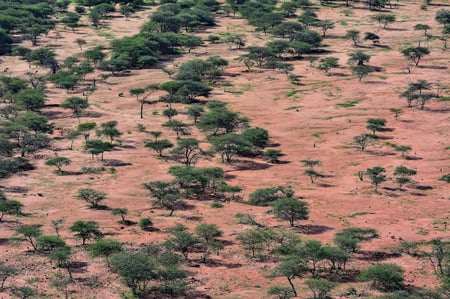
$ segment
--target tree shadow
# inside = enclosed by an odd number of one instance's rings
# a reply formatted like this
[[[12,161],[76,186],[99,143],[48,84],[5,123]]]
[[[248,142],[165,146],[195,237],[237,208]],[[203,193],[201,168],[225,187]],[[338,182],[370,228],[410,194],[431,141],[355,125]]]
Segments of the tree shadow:
[[[234,163],[234,167],[236,171],[253,170],[264,170],[269,168],[273,166],[271,164],[255,162],[256,161],[250,161],[246,160],[248,161],[240,161],[236,163]]]
[[[242,267],[242,264],[238,263],[228,263],[223,261],[208,259],[207,258],[206,262],[203,262],[204,265],[210,267],[225,267],[230,269],[234,269]]]
[[[299,233],[310,235],[312,235],[321,234],[325,232],[334,229],[332,228],[324,225],[319,225],[309,224],[305,225],[300,225],[294,228]]]
[[[418,160],[422,160],[423,158],[416,156],[412,156],[408,155],[404,157],[406,158],[404,159],[409,160],[413,160],[411,161]]]
[[[443,70],[448,69],[448,67],[444,66],[427,65],[420,65],[415,67],[423,69]]]
[[[316,183],[314,184],[320,187],[327,188],[334,187],[335,185],[327,183],[319,182],[320,183]]]
[[[73,261],[70,264],[70,268],[73,273],[85,273],[87,272],[86,268],[88,265],[88,263],[87,262]]]
[[[330,281],[342,283],[356,282],[359,279],[357,279],[360,274],[360,270],[354,269],[344,269],[337,271],[333,272],[329,272],[321,277]]]
[[[431,186],[427,185],[417,185],[416,184],[415,189],[423,191],[435,189]]]
[[[104,159],[103,164],[103,166],[113,167],[128,166],[132,165],[132,163],[124,162],[122,160],[114,159]]]
[[[0,246],[5,245],[7,245],[9,243],[9,239],[7,238],[0,238]]]
[[[376,262],[382,261],[388,259],[394,258],[400,256],[400,253],[393,253],[381,251],[359,251],[354,255],[360,260]]]
[[[29,190],[29,188],[20,186],[0,186],[0,189],[4,189],[2,190],[9,193],[21,193],[23,194],[28,192]]]

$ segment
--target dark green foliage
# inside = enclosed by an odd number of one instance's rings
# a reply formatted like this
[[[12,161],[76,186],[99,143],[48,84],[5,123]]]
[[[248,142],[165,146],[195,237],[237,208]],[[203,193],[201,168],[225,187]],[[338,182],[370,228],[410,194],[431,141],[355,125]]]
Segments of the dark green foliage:
[[[268,158],[269,162],[274,164],[279,163],[280,163],[280,161],[279,159],[284,155],[281,151],[281,150],[272,149],[268,149],[264,152],[264,156]]]
[[[383,131],[386,125],[386,120],[384,119],[375,119],[371,118],[367,120],[367,127],[365,127],[371,131],[372,131],[373,136],[375,136],[377,131]]]
[[[173,144],[167,139],[164,139],[160,140],[150,141],[145,143],[145,147],[149,148],[153,150],[158,153],[159,157],[162,157],[163,155],[163,151],[172,147],[173,147]]]
[[[194,138],[185,138],[177,140],[177,145],[172,151],[173,157],[182,163],[187,166],[195,165],[195,164],[199,158],[203,153],[203,152],[199,146],[199,141]]]
[[[273,207],[273,213],[280,219],[289,221],[290,225],[294,226],[296,220],[307,220],[309,214],[308,207],[306,203],[300,200],[293,198],[279,198],[274,202]]]
[[[253,127],[255,128],[249,128],[244,130],[240,135],[242,137],[248,141],[254,146],[260,148],[264,148],[266,147],[269,140],[269,135],[267,130],[257,127]]]
[[[121,223],[124,224],[128,223],[125,218],[128,213],[128,209],[126,208],[115,208],[111,210],[111,214],[114,216],[120,216],[121,218]]]
[[[150,281],[157,278],[157,266],[156,261],[151,260],[145,255],[137,253],[128,253],[124,252],[115,254],[110,258],[111,269],[120,275],[126,285],[131,288],[132,292],[140,296],[144,296],[148,289]]]
[[[324,299],[329,298],[328,293],[339,284],[335,283],[337,282],[331,282],[327,280],[323,279],[309,279],[304,282],[313,293],[313,298],[316,299]]]
[[[150,218],[146,217],[147,218],[141,218],[138,223],[140,228],[145,231],[151,230],[153,226],[153,223]]]
[[[194,120],[194,123],[197,123],[198,118],[204,113],[204,109],[203,106],[197,105],[191,105],[187,107],[186,112],[187,115]]]
[[[422,57],[430,54],[430,51],[428,47],[424,47],[418,46],[416,47],[408,47],[404,49],[401,50],[401,52],[407,59],[413,61],[417,67]]]
[[[238,113],[230,111],[225,108],[215,108],[201,115],[197,123],[197,127],[203,131],[207,132],[214,136],[222,134],[231,133],[238,129],[243,127],[245,128],[248,124],[248,119],[244,117],[241,117]]]
[[[438,23],[440,23],[444,25],[446,25],[450,24],[450,10],[444,9],[440,9],[440,10],[436,12],[435,19]]]
[[[396,264],[390,263],[386,263],[382,264],[376,264],[370,267],[365,270],[360,274],[359,279],[363,281],[372,281],[374,287],[380,290],[385,291],[393,291],[402,288],[402,283],[404,279],[403,275],[404,271],[401,267]]]
[[[99,203],[105,199],[106,197],[106,193],[101,191],[96,190],[91,188],[81,188],[80,190],[79,188],[76,198],[82,200],[86,201],[90,206],[91,208],[95,209],[99,207]]]
[[[69,229],[70,231],[74,233],[75,237],[82,239],[82,245],[86,245],[86,241],[93,238],[98,238],[102,235],[99,229],[99,226],[97,222],[93,221],[76,221]]]
[[[385,169],[382,167],[377,167],[368,168],[365,173],[368,175],[372,183],[375,187],[375,191],[377,191],[378,185],[385,181],[386,181]]]
[[[417,171],[416,170],[407,168],[407,167],[401,165],[396,167],[394,172],[394,176],[396,176],[395,180],[399,185],[400,190],[404,184],[411,182],[411,178],[409,178],[417,173]]]
[[[340,248],[349,252],[356,252],[358,248],[358,244],[363,241],[368,241],[374,238],[378,238],[379,236],[376,230],[368,228],[360,228],[355,227],[351,228],[347,228],[340,231],[335,234],[334,243]]]
[[[93,243],[88,246],[88,250],[91,256],[96,257],[105,257],[105,259],[109,267],[109,257],[114,254],[117,253],[121,252],[123,250],[122,245],[120,242],[114,239],[100,239]]]
[[[71,109],[73,111],[73,115],[78,119],[79,122],[79,117],[82,115],[83,111],[89,107],[89,103],[87,99],[85,99],[78,97],[69,97],[62,102],[60,106],[63,108],[67,109]]]
[[[99,136],[105,136],[109,138],[109,142],[112,144],[115,138],[119,137],[123,134],[117,129],[118,122],[116,121],[110,121],[103,123],[100,125],[100,129],[97,130],[96,133]]]
[[[23,204],[18,201],[14,200],[3,200],[1,201],[0,202],[0,222],[2,221],[5,215],[21,215],[21,210],[23,206]]]
[[[46,161],[45,164],[49,166],[54,166],[57,168],[57,172],[60,173],[62,173],[62,166],[65,166],[70,165],[71,161],[69,158],[63,157],[54,157],[56,158],[52,158]]]
[[[23,225],[16,230],[16,234],[22,235],[24,239],[22,239],[30,243],[33,249],[33,251],[37,251],[36,238],[42,235],[42,230],[35,226],[25,225]]]
[[[19,273],[18,269],[12,266],[5,265],[4,262],[0,262],[0,290],[3,291],[4,289],[5,283],[7,279],[18,274]]]
[[[277,187],[272,187],[259,189],[249,195],[248,204],[252,205],[261,206],[268,206],[276,201],[281,198],[294,198],[294,192],[290,187],[275,186]]]
[[[1,29],[0,30],[0,55],[3,55],[8,54],[11,52],[12,46],[13,41],[11,37],[8,33]]]
[[[207,195],[215,194],[219,185],[223,182],[224,170],[218,167],[204,168],[198,168],[177,166],[173,166],[169,168],[169,173],[175,177],[174,181],[178,187],[182,189],[185,193],[185,196],[194,197],[201,197],[203,198]]]
[[[353,66],[354,65],[360,66],[365,65],[365,63],[369,61],[371,56],[362,51],[358,50],[349,54],[349,61],[348,59],[349,64]]]
[[[58,267],[63,268],[65,268],[68,272],[69,277],[72,279],[71,263],[70,258],[71,252],[71,248],[67,246],[59,246],[53,249],[52,249],[49,255],[49,259],[53,261],[57,261]]]
[[[110,142],[106,142],[101,140],[87,140],[85,145],[85,149],[92,155],[92,158],[100,154],[101,155],[101,159],[103,162],[103,155],[105,151],[110,151],[112,150],[114,146]]]
[[[450,174],[446,174],[442,176],[438,179],[441,181],[448,183],[450,183]]]
[[[22,109],[30,111],[38,111],[45,106],[45,103],[46,99],[43,91],[42,90],[27,88],[22,90],[21,90],[16,94],[15,98],[18,106]]]
[[[377,34],[370,32],[366,32],[364,38],[364,40],[368,40],[372,41],[373,45],[379,44],[380,38]]]
[[[61,238],[55,235],[41,235],[37,237],[36,238],[36,246],[39,251],[48,252],[49,252],[57,248],[65,247],[66,245],[65,241]]]

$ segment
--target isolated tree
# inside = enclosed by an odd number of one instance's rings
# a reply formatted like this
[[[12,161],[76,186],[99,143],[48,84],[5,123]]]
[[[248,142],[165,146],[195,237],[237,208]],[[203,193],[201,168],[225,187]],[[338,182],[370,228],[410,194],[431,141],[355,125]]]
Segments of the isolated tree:
[[[380,38],[377,34],[370,32],[366,32],[364,38],[364,40],[368,40],[372,41],[373,45],[375,46],[375,45],[380,43]]]
[[[5,286],[5,283],[7,279],[16,275],[20,273],[19,272],[18,269],[12,266],[9,266],[4,263],[5,262],[0,262],[0,290],[3,291]]]
[[[203,106],[197,105],[194,104],[187,107],[186,112],[187,115],[194,120],[194,123],[197,123],[198,118],[204,113],[204,109]]]
[[[121,218],[121,223],[123,224],[127,223],[126,219],[125,218],[128,213],[128,209],[126,208],[115,208],[111,210],[111,214],[114,216],[120,216]]]
[[[379,13],[381,14],[372,15],[371,18],[372,19],[378,22],[380,28],[383,24],[383,28],[386,28],[388,24],[390,24],[395,23],[396,19],[396,16],[393,14],[389,14]]]
[[[399,185],[399,189],[401,190],[402,186],[410,182],[411,182],[411,176],[416,175],[417,171],[413,169],[408,168],[402,165],[396,167],[394,172],[395,180]]]
[[[330,70],[333,68],[335,68],[339,67],[339,62],[338,64],[339,59],[336,57],[324,57],[326,58],[321,58],[319,61],[318,69],[322,70],[328,75]]]
[[[404,158],[407,156],[405,156],[408,152],[412,150],[412,147],[411,146],[403,145],[397,145],[393,148],[397,151],[401,152],[402,157]]]
[[[347,251],[348,252],[356,252],[359,247],[359,243],[364,241],[368,241],[375,238],[380,237],[375,229],[367,228],[350,227],[337,232],[334,237],[333,241],[339,248]]]
[[[424,31],[424,35],[427,36],[427,31],[431,29],[431,26],[430,26],[426,24],[417,24],[414,26],[414,30],[422,30]]]
[[[444,9],[440,9],[440,10],[436,12],[435,16],[435,20],[439,23],[444,25],[449,25],[450,23],[450,10]]]
[[[21,210],[23,206],[23,204],[18,201],[14,200],[4,200],[0,201],[0,221],[1,223],[5,215],[19,215],[22,213]]]
[[[57,169],[57,173],[61,174],[62,172],[63,174],[62,167],[65,166],[70,165],[71,161],[69,158],[63,157],[54,157],[56,158],[52,158],[46,161],[45,164],[49,166],[55,166]]]
[[[396,264],[392,263],[379,263],[371,266],[365,270],[362,271],[359,277],[360,280],[365,281],[372,281],[373,286],[378,289],[384,291],[393,291],[401,289],[403,286],[404,277],[403,275],[404,271],[401,267]]]
[[[194,138],[186,138],[182,139],[178,139],[176,148],[173,149],[172,153],[176,159],[180,161],[187,166],[190,166],[194,164],[203,152],[199,146],[199,141]]]
[[[401,113],[402,115],[402,110],[399,108],[392,108],[389,110],[393,113],[394,113],[395,120],[397,120],[400,115]]]
[[[294,279],[303,277],[307,272],[308,268],[303,258],[299,256],[295,255],[291,255],[284,258],[276,267],[275,271],[278,275],[286,277],[287,281],[291,287],[295,297],[297,297],[297,293],[293,281]]]
[[[65,247],[66,246],[66,242],[61,238],[55,235],[41,235],[36,238],[36,246],[40,252],[48,253],[57,248]]]
[[[321,161],[320,160],[306,159],[305,159],[300,161],[305,167],[310,167],[308,168],[312,169],[316,166],[320,166],[321,165]]]
[[[334,21],[330,20],[320,20],[313,23],[312,26],[320,28],[322,32],[322,37],[326,38],[326,32],[331,29],[335,28],[335,25]]]
[[[375,187],[375,191],[377,191],[378,186],[385,181],[386,181],[385,169],[382,167],[375,166],[377,167],[368,168],[365,173],[367,174],[370,179],[372,183]]]
[[[363,78],[369,75],[373,70],[373,68],[369,66],[365,65],[357,65],[351,67],[352,74],[356,75],[357,76],[359,81],[361,82]]]
[[[366,149],[368,145],[372,143],[373,139],[371,134],[364,134],[366,133],[357,136],[354,136],[353,139],[354,143],[358,146],[362,153],[365,149]]]
[[[77,38],[75,41],[75,42],[79,47],[82,52],[82,49],[83,51],[82,46],[86,44],[87,42],[86,40],[81,38]]]
[[[16,229],[16,234],[21,235],[22,235],[24,240],[28,242],[29,242],[33,249],[33,252],[37,250],[36,238],[42,235],[42,230],[36,226],[26,225],[24,225]]]
[[[99,208],[99,203],[105,199],[106,197],[106,193],[101,191],[96,190],[91,188],[83,188],[79,189],[77,194],[75,198],[86,201],[90,206],[90,208],[96,209]]]
[[[63,108],[67,109],[71,109],[73,111],[73,115],[77,118],[78,122],[79,123],[80,123],[79,119],[82,114],[89,106],[88,100],[78,97],[69,97],[62,102],[60,106]]]
[[[309,215],[309,211],[306,203],[300,200],[293,198],[281,198],[274,202],[273,213],[280,219],[284,220],[288,220],[291,226],[294,226],[296,220],[307,220]]]
[[[262,257],[264,253],[268,246],[271,237],[271,233],[269,230],[262,228],[256,228],[254,229],[249,229],[245,231],[238,234],[236,238],[240,243],[244,250],[250,252],[252,258],[258,257]]]
[[[371,56],[362,51],[359,50],[348,54],[349,58],[348,63],[351,65],[355,65],[360,66],[365,65],[365,63],[369,61]]]
[[[268,149],[264,151],[263,155],[268,159],[270,163],[277,164],[275,163],[280,163],[280,158],[286,154],[283,154],[281,150],[272,149]]]
[[[77,130],[79,132],[82,134],[86,142],[87,141],[88,141],[90,136],[90,132],[98,125],[94,122],[85,122],[87,123],[82,123],[78,125]]]
[[[92,159],[94,159],[94,156],[101,155],[101,160],[103,161],[104,156],[104,152],[112,150],[114,146],[112,143],[103,141],[101,140],[87,140],[84,147],[92,156]]]
[[[169,120],[170,121],[174,115],[175,116],[178,115],[178,111],[176,109],[172,108],[168,108],[168,109],[163,110],[163,115],[167,117]]]
[[[110,265],[110,261],[109,260],[110,256],[116,253],[122,252],[123,248],[121,243],[118,241],[114,239],[100,239],[93,243],[88,246],[88,251],[92,257],[104,257],[109,268]]]
[[[450,174],[446,174],[442,176],[438,179],[441,181],[445,182],[450,183]]]
[[[173,144],[167,139],[164,139],[160,140],[150,141],[145,143],[145,147],[149,148],[153,150],[157,153],[158,153],[159,157],[163,157],[163,151],[165,150],[173,147]]]
[[[309,176],[311,183],[315,183],[314,182],[316,178],[321,178],[325,177],[325,175],[313,169],[307,169],[304,173],[304,175]]]
[[[360,32],[359,30],[351,29],[352,30],[347,30],[346,33],[345,38],[352,41],[354,46],[357,46],[359,42],[360,36]]]
[[[401,50],[401,52],[407,59],[412,61],[414,62],[416,66],[418,66],[421,59],[425,56],[430,54],[430,51],[428,47],[416,46],[418,47],[408,47],[404,49]]]
[[[180,139],[180,137],[185,135],[189,135],[190,131],[188,125],[180,120],[172,119],[162,124],[164,127],[168,127],[169,128],[176,133],[176,138],[179,139]]]
[[[337,282],[333,282],[323,279],[309,279],[304,282],[313,293],[313,298],[316,299],[324,299],[329,298],[328,293],[339,284],[335,283]]]
[[[82,246],[86,245],[86,241],[94,238],[98,238],[102,235],[99,229],[99,226],[97,222],[93,221],[83,221],[79,220],[81,221],[76,221],[69,229],[70,231],[74,233],[75,237],[76,237],[82,240]]]
[[[377,131],[383,131],[385,128],[386,124],[386,120],[377,118],[378,119],[375,119],[371,118],[367,120],[367,124],[366,128],[372,131],[372,135],[375,136]]]
[[[58,219],[52,220],[51,221],[51,226],[55,231],[58,237],[60,237],[60,231],[63,226],[63,225],[65,222],[65,217],[63,217]]]

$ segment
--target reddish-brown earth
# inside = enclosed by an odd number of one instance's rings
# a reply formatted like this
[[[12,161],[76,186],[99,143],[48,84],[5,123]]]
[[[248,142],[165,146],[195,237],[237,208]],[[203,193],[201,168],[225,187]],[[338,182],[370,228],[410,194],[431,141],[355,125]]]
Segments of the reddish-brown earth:
[[[354,16],[344,16],[341,8],[320,8],[319,18],[336,20],[336,26],[324,41],[333,56],[339,57],[341,67],[326,75],[307,60],[295,61],[295,74],[300,76],[301,85],[292,85],[282,73],[270,71],[245,72],[245,67],[234,59],[245,52],[238,50],[229,50],[226,44],[207,45],[168,63],[165,67],[170,68],[190,59],[219,55],[231,62],[225,71],[236,76],[224,78],[234,86],[215,88],[211,99],[227,102],[231,109],[249,117],[252,125],[268,129],[272,143],[286,155],[282,160],[289,163],[271,165],[260,159],[222,165],[217,157],[210,161],[199,161],[198,166],[217,165],[225,168],[229,184],[244,186],[243,199],[257,188],[279,185],[290,186],[310,205],[310,218],[295,229],[303,238],[314,238],[330,244],[336,230],[351,226],[376,228],[381,238],[362,244],[362,251],[378,251],[399,247],[399,240],[418,241],[449,236],[449,185],[437,179],[450,171],[449,150],[443,149],[450,145],[450,102],[431,101],[422,112],[418,107],[406,108],[406,101],[398,96],[408,83],[420,79],[448,84],[450,57],[437,39],[425,42],[431,49],[431,54],[423,59],[420,67],[411,67],[411,75],[406,72],[407,62],[398,50],[407,42],[414,44],[423,38],[423,32],[412,30],[418,22],[432,25],[431,35],[439,35],[440,27],[433,19],[439,7],[429,6],[428,10],[419,10],[420,1],[401,1],[398,8],[393,10],[399,21],[382,30],[368,16],[375,13],[364,9],[354,9]],[[123,134],[119,149],[105,154],[105,160],[119,160],[132,165],[117,167],[115,173],[56,176],[41,156],[33,161],[37,169],[0,181],[4,188],[23,187],[29,191],[21,193],[6,192],[9,198],[20,200],[29,216],[0,223],[1,260],[18,265],[22,272],[6,284],[21,286],[30,281],[51,299],[59,293],[49,286],[49,278],[56,268],[45,258],[27,252],[26,243],[17,246],[7,241],[21,224],[41,224],[45,232],[52,233],[51,220],[66,217],[62,235],[71,246],[80,244],[67,229],[75,220],[94,220],[99,222],[102,232],[134,245],[160,242],[167,236],[164,230],[180,222],[192,229],[199,223],[195,216],[203,222],[217,224],[224,232],[224,239],[231,242],[214,259],[219,265],[188,269],[195,279],[194,287],[214,298],[270,298],[266,294],[268,286],[287,283],[283,278],[268,278],[274,263],[253,261],[245,256],[234,236],[248,227],[238,223],[235,213],[252,214],[260,222],[272,227],[287,227],[287,223],[278,221],[263,208],[232,202],[219,209],[210,208],[211,201],[191,201],[195,210],[177,211],[173,217],[166,217],[166,211],[151,208],[150,199],[142,184],[149,181],[171,179],[166,170],[176,162],[157,159],[143,144],[149,136],[136,130],[137,124],[144,124],[148,130],[162,130],[167,138],[175,140],[175,135],[160,126],[165,120],[161,113],[166,104],[158,103],[145,106],[145,119],[139,119],[139,104],[127,90],[169,80],[168,74],[159,69],[135,70],[128,77],[109,77],[106,83],[98,83],[98,88],[90,98],[89,113],[101,115],[95,118],[83,117],[82,121],[102,122],[116,119]],[[114,18],[101,36],[88,27],[79,28],[76,33],[59,28],[62,38],[54,41],[54,31],[40,41],[41,46],[53,46],[60,60],[69,55],[81,57],[81,52],[74,40],[81,37],[89,41],[85,48],[101,44],[107,46],[111,36],[120,37],[136,33],[149,14],[148,9],[128,19]],[[71,286],[72,298],[119,298],[124,289],[116,275],[111,275],[101,259],[93,259],[78,246],[74,260],[87,263],[78,271],[73,271],[76,278],[100,277],[100,287],[92,290],[78,283]],[[356,50],[349,41],[342,38],[346,30],[354,28],[363,32],[372,31],[381,36],[381,43],[389,48],[373,47],[367,42],[362,49],[371,54],[370,65],[383,68],[359,82],[350,72],[347,63],[347,53]],[[91,210],[73,196],[80,187],[91,187],[107,192],[106,205],[110,207],[128,207],[128,218],[135,221],[142,217],[150,216],[160,232],[143,232],[135,226],[123,226],[107,211]],[[356,172],[375,166],[385,167],[390,177],[398,164],[417,169],[416,185],[404,187],[405,191],[396,191],[394,182],[388,180],[376,194],[368,180],[360,181]],[[359,152],[352,144],[353,137],[366,131],[367,118],[387,118],[387,126],[391,131],[382,133],[392,143],[413,146],[410,154],[415,160],[405,160],[382,140],[378,141],[365,152]],[[399,257],[382,261],[397,263],[406,269],[406,284],[418,287],[437,287],[429,260],[413,258],[404,254]],[[264,45],[267,39],[241,19],[218,15],[218,26],[201,33],[201,37],[227,31],[246,35],[248,45]],[[59,138],[53,145],[59,155],[70,158],[73,162],[66,170],[79,171],[82,166],[102,166],[102,161],[92,160],[89,154],[83,152],[82,140],[75,141],[74,150],[67,150],[70,141]],[[321,159],[320,169],[327,177],[313,184],[303,175],[304,167],[299,161],[306,158]],[[54,112],[56,128],[75,129],[77,122],[70,112],[57,108],[46,108],[45,112]],[[2,68],[9,67],[12,76],[23,76],[30,71],[27,63],[14,57],[2,57]],[[351,282],[337,287],[332,293],[335,298],[350,286],[376,294],[367,283]],[[49,84],[48,104],[58,104],[69,95]],[[349,262],[348,268],[360,269],[374,262],[355,259]],[[300,299],[311,295],[302,282],[297,280]],[[389,108],[401,108],[403,112],[396,121]],[[353,107],[345,108],[335,105],[356,100],[360,101]],[[318,233],[306,234],[305,228],[319,228]],[[53,151],[44,151],[44,158],[54,157]],[[432,190],[419,190],[416,186],[432,186]],[[10,298],[6,292],[0,294],[0,298]],[[349,217],[358,212],[368,213],[359,216]],[[194,134],[201,139],[201,134],[194,128]],[[60,137],[60,131],[56,130],[53,137]],[[42,75],[48,70],[37,68]],[[185,115],[176,116],[189,122]],[[180,111],[184,105],[174,105]],[[87,76],[98,76],[99,72]]]

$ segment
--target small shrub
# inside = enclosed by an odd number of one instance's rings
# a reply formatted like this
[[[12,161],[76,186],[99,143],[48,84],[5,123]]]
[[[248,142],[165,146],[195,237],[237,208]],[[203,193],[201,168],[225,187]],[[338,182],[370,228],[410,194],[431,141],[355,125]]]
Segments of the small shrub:
[[[142,230],[147,231],[152,229],[153,225],[153,223],[150,218],[146,217],[147,218],[141,218],[139,221],[139,226]]]
[[[211,208],[223,208],[224,206],[222,203],[214,201],[214,203],[213,201],[210,205]]]

